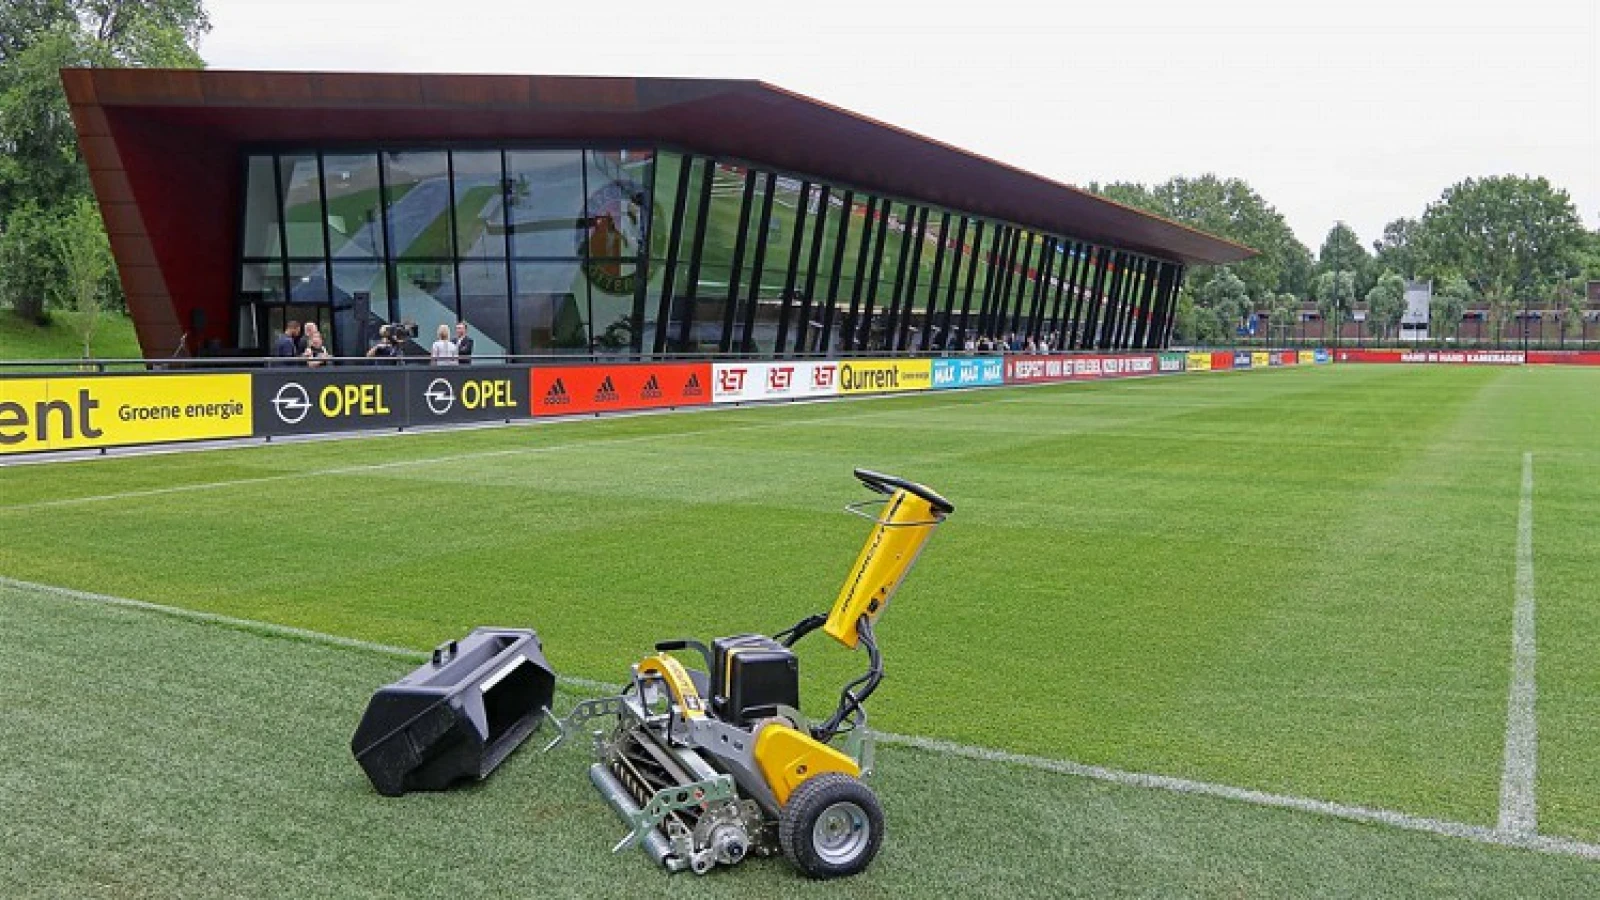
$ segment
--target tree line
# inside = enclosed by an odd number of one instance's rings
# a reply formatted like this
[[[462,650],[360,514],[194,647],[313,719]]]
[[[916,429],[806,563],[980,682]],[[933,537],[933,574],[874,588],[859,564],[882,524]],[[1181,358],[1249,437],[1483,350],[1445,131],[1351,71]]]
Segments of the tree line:
[[[1469,306],[1482,305],[1492,321],[1504,326],[1523,305],[1554,311],[1571,334],[1579,330],[1586,307],[1585,282],[1600,279],[1600,231],[1587,231],[1569,194],[1544,178],[1513,175],[1463,179],[1447,188],[1417,216],[1392,220],[1368,249],[1349,225],[1333,224],[1315,257],[1295,236],[1282,216],[1243,180],[1207,174],[1197,178],[1177,177],[1155,186],[1124,182],[1088,185],[1091,192],[1255,248],[1261,255],[1236,265],[1199,268],[1190,272],[1176,308],[1175,340],[1188,343],[1227,343],[1249,316],[1265,313],[1272,328],[1289,328],[1306,302],[1314,302],[1323,318],[1338,328],[1364,302],[1368,321],[1384,338],[1395,332],[1406,310],[1405,280],[1433,281],[1432,320],[1458,323]]]

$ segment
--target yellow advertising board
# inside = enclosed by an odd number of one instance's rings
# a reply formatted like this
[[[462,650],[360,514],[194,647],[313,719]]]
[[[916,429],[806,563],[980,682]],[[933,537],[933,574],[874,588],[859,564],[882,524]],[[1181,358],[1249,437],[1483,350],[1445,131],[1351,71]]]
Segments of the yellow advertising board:
[[[79,377],[33,377],[0,379],[0,454],[246,436],[253,434],[250,374],[223,374],[219,375],[159,375]]]
[[[1191,372],[1211,370],[1211,360],[1212,354],[1208,352],[1202,352],[1200,353],[1189,353],[1187,359],[1187,371]]]
[[[1271,356],[1270,352],[1251,352],[1251,368],[1266,368],[1270,366],[1271,362]]]
[[[1313,365],[1315,362],[1315,351],[1307,350],[1300,350],[1298,362],[1301,365]]]
[[[932,388],[932,361],[927,359],[907,360],[882,360],[866,359],[840,361],[838,369],[839,393],[844,394],[857,394],[925,390]]]

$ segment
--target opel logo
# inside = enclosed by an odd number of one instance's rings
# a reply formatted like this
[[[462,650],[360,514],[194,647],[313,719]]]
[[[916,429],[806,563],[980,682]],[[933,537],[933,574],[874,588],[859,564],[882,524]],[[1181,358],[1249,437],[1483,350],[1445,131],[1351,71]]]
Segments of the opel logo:
[[[448,380],[443,378],[436,378],[428,386],[424,393],[425,399],[430,410],[436,415],[444,415],[449,412],[455,402],[455,398],[452,386]]]
[[[285,424],[294,425],[304,420],[312,407],[308,393],[299,383],[287,382],[280,387],[272,401],[276,414]]]

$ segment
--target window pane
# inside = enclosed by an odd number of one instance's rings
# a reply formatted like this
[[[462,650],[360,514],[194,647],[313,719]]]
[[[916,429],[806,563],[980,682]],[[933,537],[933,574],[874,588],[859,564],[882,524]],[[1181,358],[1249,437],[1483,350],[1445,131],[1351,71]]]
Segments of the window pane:
[[[377,154],[356,154],[352,155],[326,155],[324,161],[328,214],[328,228],[332,254],[337,258],[380,258],[383,254],[381,207],[379,192],[378,159]]]
[[[514,319],[517,329],[513,342],[516,354],[588,353],[588,295],[585,279],[574,261],[554,263],[514,263]]]
[[[584,213],[583,165],[581,151],[519,151],[507,154],[508,177],[510,181],[511,209],[510,223],[513,231],[513,255],[571,258],[579,255],[583,239],[582,224]]]
[[[243,254],[245,258],[256,257],[277,258],[281,256],[281,239],[279,231],[279,208],[272,156],[253,156],[248,159]]]
[[[324,257],[322,204],[316,157],[310,154],[279,156],[280,177],[284,190],[283,214],[288,242],[288,252],[291,257]]]
[[[628,352],[632,345],[634,296],[638,266],[636,258],[621,259],[589,259],[584,262],[583,267],[588,282],[594,326],[594,338],[598,352]]]
[[[652,151],[646,150],[622,150],[618,151],[590,151],[585,153],[588,196],[586,200],[587,255],[594,257],[625,257],[638,255],[644,236],[642,232],[645,210],[649,203],[648,189],[653,161]]]
[[[462,262],[460,266],[462,319],[469,325],[474,341],[473,354],[475,361],[490,362],[507,353],[511,342],[511,325],[506,264],[501,261],[492,263],[476,262]]]
[[[327,282],[325,263],[291,263],[289,267],[290,289],[290,301],[299,304],[325,304],[329,302],[329,286]]]
[[[458,151],[453,154],[455,186],[455,214],[456,239],[461,258],[503,258],[506,253],[504,221],[503,217],[501,155],[498,151]]]
[[[385,194],[389,245],[397,258],[447,258],[453,255],[450,228],[447,154],[442,151],[384,153],[386,183]]]
[[[410,330],[419,344],[419,348],[411,348],[410,352],[426,352],[431,343],[434,330],[441,324],[453,325],[457,321],[456,302],[457,290],[454,280],[454,266],[448,263],[402,263],[396,265],[397,307],[400,322]],[[418,336],[426,336],[427,340],[423,343]]]
[[[281,301],[285,299],[285,290],[282,266],[278,263],[244,263],[241,272],[241,301]]]
[[[383,266],[375,262],[353,262],[335,261],[333,295],[336,356],[361,356],[378,340],[378,326],[390,320],[388,291]]]

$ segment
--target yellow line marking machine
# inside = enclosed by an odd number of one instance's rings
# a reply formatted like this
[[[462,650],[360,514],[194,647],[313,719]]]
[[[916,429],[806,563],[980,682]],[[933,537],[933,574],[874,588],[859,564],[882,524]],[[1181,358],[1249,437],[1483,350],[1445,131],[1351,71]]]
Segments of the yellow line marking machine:
[[[954,505],[924,485],[858,468],[855,477],[883,497],[852,504],[846,509],[870,519],[874,525],[829,614],[813,615],[774,635],[742,634],[703,642],[692,639],[666,640],[634,667],[622,694],[579,702],[557,725],[561,733],[546,749],[587,730],[597,760],[589,769],[590,780],[630,829],[613,852],[637,845],[669,871],[706,872],[741,862],[750,855],[784,855],[802,874],[816,879],[849,876],[865,870],[880,848],[884,827],[882,808],[874,792],[860,779],[871,772],[873,745],[863,704],[882,681],[884,665],[872,629],[935,528],[954,510]],[[868,671],[843,687],[835,710],[822,722],[811,722],[799,711],[799,661],[792,648],[818,629],[846,647],[867,651]],[[697,652],[704,669],[689,668],[671,654],[677,651]]]

